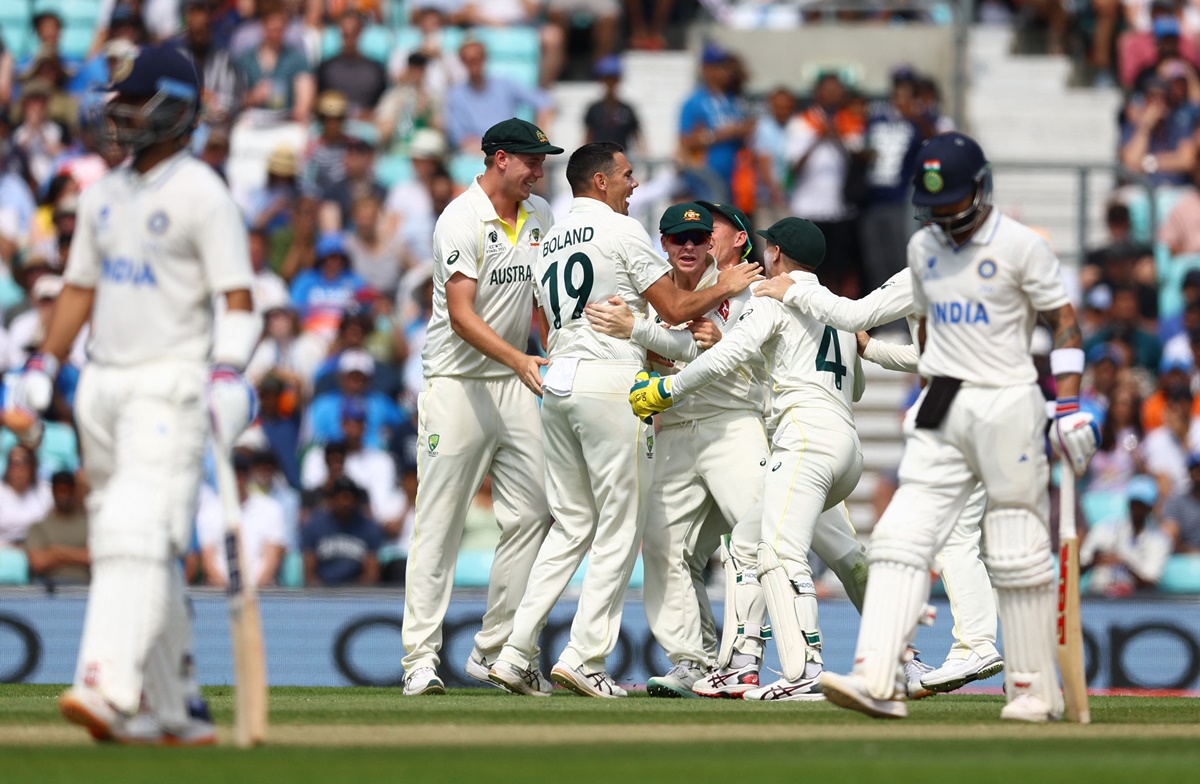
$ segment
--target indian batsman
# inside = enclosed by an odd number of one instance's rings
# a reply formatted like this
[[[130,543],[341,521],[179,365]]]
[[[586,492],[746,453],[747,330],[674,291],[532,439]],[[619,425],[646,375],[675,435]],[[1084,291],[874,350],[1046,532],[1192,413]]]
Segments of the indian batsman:
[[[469,506],[487,474],[492,477],[494,508],[501,533],[491,571],[486,612],[464,671],[472,678],[492,685],[487,673],[512,631],[513,618],[550,519],[544,484],[545,467],[537,401],[542,392],[541,367],[547,361],[525,353],[533,311],[533,262],[554,221],[548,203],[530,190],[544,175],[545,156],[563,153],[535,125],[515,118],[493,125],[482,138],[485,170],[440,216],[434,230],[434,298],[422,359],[425,379],[418,406],[418,485],[415,520],[407,562],[403,628],[405,695],[442,694],[446,688],[437,673],[444,617],[450,601],[457,556]],[[548,695],[553,688],[533,667],[522,675],[533,688]]]
[[[669,277],[670,265],[656,252],[640,223],[628,216],[628,199],[638,184],[621,146],[610,143],[591,143],[573,152],[565,172],[574,197],[569,217],[544,237],[534,269],[540,311],[550,362],[543,384],[542,422],[546,447],[546,473],[554,522],[538,554],[514,622],[513,633],[490,672],[491,679],[513,693],[538,696],[526,673],[536,669],[536,642],[551,610],[590,548],[590,556],[569,641],[550,674],[553,681],[583,696],[610,698],[626,696],[605,670],[607,657],[617,642],[626,587],[637,556],[647,491],[651,485],[655,447],[653,433],[644,423],[627,415],[627,379],[641,369],[647,357],[642,347],[592,331],[583,315],[588,304],[619,297],[644,316],[649,302],[667,323],[679,324],[708,312],[720,302],[745,290],[757,275],[758,265],[739,265],[720,274],[716,285],[698,293],[679,290]]]
[[[1098,431],[1090,414],[1079,411],[1078,390],[1084,363],[1080,332],[1061,277],[1058,260],[1042,237],[992,208],[990,167],[979,144],[963,134],[949,133],[933,137],[920,148],[913,201],[926,225],[908,244],[908,266],[913,276],[913,293],[925,337],[918,368],[929,381],[909,416],[912,422],[899,472],[900,487],[875,529],[869,547],[871,571],[853,670],[849,675],[823,674],[820,686],[832,703],[878,717],[902,718],[908,715],[900,673],[904,650],[929,591],[929,576],[935,554],[944,546],[976,485],[982,482],[989,502],[983,520],[984,561],[994,589],[1007,654],[1004,719],[1041,723],[1059,718],[1063,707],[1056,672],[1053,624],[1055,565],[1050,549],[1048,497],[1049,470],[1045,452],[1046,411],[1028,346],[1038,315],[1047,320],[1055,336],[1051,362],[1059,394],[1050,438],[1056,452],[1080,474],[1098,446]]]
[[[906,666],[907,695],[911,700],[925,692],[950,692],[977,680],[988,678],[1001,672],[1005,663],[996,647],[996,606],[986,569],[980,557],[981,523],[986,506],[986,494],[980,483],[971,494],[956,525],[937,558],[955,622],[953,629],[954,642],[942,666],[932,669],[915,659]],[[874,291],[857,301],[838,297],[818,283],[805,285],[781,276],[757,285],[754,296],[769,296],[839,330],[859,333],[905,317],[914,343],[905,347],[870,339],[863,346],[860,334],[861,356],[884,367],[906,373],[917,373],[919,314],[914,311],[912,272],[906,267]]]
[[[14,391],[18,406],[30,412],[42,412],[50,403],[53,379],[81,327],[90,320],[89,358],[78,383],[76,414],[83,464],[92,487],[88,498],[92,579],[74,683],[58,701],[63,715],[99,740],[155,745],[198,745],[216,742],[212,724],[189,715],[188,700],[198,695],[191,673],[191,633],[177,561],[189,544],[210,421],[223,434],[239,434],[250,419],[254,393],[241,375],[262,331],[251,304],[253,279],[244,220],[222,180],[187,151],[200,106],[202,81],[189,59],[167,45],[137,48],[114,61],[109,92],[116,95],[103,107],[105,137],[131,155],[129,162],[110,171],[82,195],[63,288],[42,346],[28,361]],[[214,323],[212,298],[223,296],[225,307]]]
[[[742,693],[744,700],[820,700],[816,679],[822,669],[816,597],[808,555],[821,514],[840,505],[856,485],[862,469],[862,457],[851,408],[864,389],[861,367],[852,336],[806,318],[770,299],[747,303],[732,332],[673,377],[651,377],[643,373],[628,396],[637,416],[644,418],[667,409],[731,373],[760,352],[769,371],[773,391],[770,426],[773,433],[757,527],[739,522],[733,532],[732,555],[736,564],[756,563],[755,582],[760,583],[780,656],[783,679]],[[824,259],[825,239],[815,224],[799,218],[785,218],[759,234],[768,241],[766,256],[770,271],[808,279]],[[758,636],[759,649],[749,654],[733,649],[747,660],[734,662],[738,670],[751,665],[761,654],[762,635]]]

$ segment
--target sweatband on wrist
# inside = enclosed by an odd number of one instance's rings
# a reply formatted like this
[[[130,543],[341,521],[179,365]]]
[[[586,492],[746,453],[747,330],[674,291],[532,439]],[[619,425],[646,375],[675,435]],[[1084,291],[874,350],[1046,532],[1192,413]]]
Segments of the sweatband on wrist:
[[[226,310],[218,319],[215,330],[215,337],[213,351],[213,363],[218,364],[227,364],[241,371],[245,369],[257,345],[262,332],[262,321],[260,316],[254,312],[241,310]]]
[[[1055,418],[1061,418],[1065,416],[1079,412],[1080,408],[1079,397],[1077,396],[1057,398],[1055,405]]]
[[[1056,376],[1071,374],[1082,374],[1085,366],[1085,354],[1081,348],[1059,348],[1050,352],[1050,365],[1052,374]]]

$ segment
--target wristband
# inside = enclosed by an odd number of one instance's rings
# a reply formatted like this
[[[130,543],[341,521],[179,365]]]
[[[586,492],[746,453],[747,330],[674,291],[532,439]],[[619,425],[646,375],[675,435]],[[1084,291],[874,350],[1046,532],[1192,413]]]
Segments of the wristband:
[[[43,373],[52,380],[56,380],[60,366],[56,357],[51,354],[38,352],[31,355],[27,360],[24,366],[24,370]]]
[[[1073,396],[1071,397],[1065,397],[1057,399],[1055,406],[1055,418],[1059,419],[1072,414],[1078,413],[1080,410],[1079,396]]]
[[[256,347],[262,332],[262,321],[259,315],[250,311],[236,310],[227,310],[220,317],[216,326],[213,350],[213,362],[230,366],[239,371],[246,367]]]
[[[1082,374],[1085,366],[1085,356],[1082,348],[1059,348],[1050,352],[1050,363],[1051,371],[1054,376],[1073,374]]]

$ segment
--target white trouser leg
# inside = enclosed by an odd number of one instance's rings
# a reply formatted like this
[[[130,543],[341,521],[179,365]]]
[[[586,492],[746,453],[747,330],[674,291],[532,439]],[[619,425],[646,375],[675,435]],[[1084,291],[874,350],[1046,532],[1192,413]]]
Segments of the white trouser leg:
[[[981,483],[972,492],[962,513],[938,556],[942,579],[949,599],[954,622],[953,633],[955,640],[946,659],[964,659],[974,652],[983,657],[996,655],[997,609],[991,583],[980,555],[981,523],[988,499]]]
[[[191,660],[192,641],[191,626],[184,597],[182,577],[176,564],[171,563],[167,581],[166,614],[163,632],[152,646],[147,656],[144,686],[146,704],[163,727],[169,730],[182,728],[188,720],[186,703],[191,691]]]
[[[407,673],[424,666],[437,667],[442,640],[442,625],[452,592],[455,567],[468,507],[483,480],[495,452],[498,417],[494,402],[483,381],[442,377],[426,379],[418,410],[418,486],[415,521],[407,559],[402,639],[406,652],[401,664]],[[465,416],[463,412],[475,412],[475,416]]]
[[[849,599],[861,614],[868,575],[868,565],[865,547],[858,539],[844,501],[822,513],[818,519],[814,532],[811,545],[812,550],[834,573],[843,585]]]
[[[545,490],[545,468],[540,417],[535,397],[516,378],[500,382],[487,382],[494,390],[499,420],[498,445],[492,467],[494,509],[501,533],[489,579],[488,604],[480,632],[475,637],[475,650],[489,662],[493,661],[512,631],[513,618],[529,581],[530,571],[549,526],[550,515]]]

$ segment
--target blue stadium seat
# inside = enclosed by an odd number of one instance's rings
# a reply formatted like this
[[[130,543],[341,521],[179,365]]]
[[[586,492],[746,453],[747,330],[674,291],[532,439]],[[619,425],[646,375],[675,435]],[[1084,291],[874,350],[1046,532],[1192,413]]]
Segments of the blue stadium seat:
[[[482,550],[478,551],[461,551],[458,555],[455,570],[454,586],[460,588],[487,588],[489,581],[490,570],[494,559],[494,552],[489,550]]]
[[[95,37],[95,30],[93,25],[86,26],[68,26],[63,31],[60,43],[60,53],[66,58],[73,58],[82,60],[86,55]]]
[[[513,27],[482,27],[472,30],[472,36],[484,44],[488,52],[490,60],[523,60],[537,62],[540,58],[540,44],[538,31],[533,27],[515,26]]]
[[[390,53],[393,46],[393,40],[391,32],[385,27],[381,25],[370,25],[364,29],[359,42],[359,49],[365,56],[386,65]],[[322,34],[321,48],[322,58],[326,59],[335,55],[341,51],[342,45],[342,39],[340,31],[335,27],[326,27]]]
[[[28,4],[24,2],[6,2],[0,4],[0,27],[17,26],[28,28],[30,24],[32,15],[31,10]]]
[[[1133,239],[1138,242],[1148,244],[1153,243],[1155,231],[1150,224],[1150,205],[1148,193],[1142,191],[1138,191],[1123,200],[1130,212]],[[1160,226],[1174,206],[1179,197],[1186,191],[1182,188],[1160,188],[1155,191],[1155,218]]]
[[[36,38],[26,23],[18,24],[0,23],[0,33],[3,37],[5,48],[13,54],[14,58],[18,63],[23,59],[31,55],[30,49],[36,45]]]
[[[455,183],[464,186],[469,186],[476,175],[484,173],[483,157],[477,152],[469,153],[459,153],[452,158],[449,168],[449,173]]]
[[[1200,594],[1200,555],[1194,554],[1179,554],[1169,558],[1163,577],[1159,584],[1159,589],[1163,592],[1177,594]]]
[[[496,59],[489,56],[487,64],[487,72],[489,76],[494,78],[499,77],[509,79],[516,83],[529,88],[537,88],[539,79],[540,63],[536,58],[520,60],[510,59]]]
[[[413,174],[411,160],[408,156],[400,155],[388,155],[379,157],[375,166],[376,179],[384,186],[389,188],[396,184],[411,181]]]
[[[1193,269],[1200,269],[1200,255],[1184,255],[1170,258],[1164,268],[1159,270],[1160,285],[1159,290],[1159,319],[1164,320],[1178,315],[1183,310],[1182,287],[1183,278]]]
[[[290,588],[303,588],[304,578],[303,555],[296,551],[287,551],[281,563],[278,575],[278,582],[281,587]]]
[[[1126,493],[1121,491],[1095,491],[1084,493],[1080,498],[1080,504],[1087,524],[1089,528],[1096,525],[1125,518],[1128,513],[1128,499]]]
[[[97,0],[38,0],[33,4],[35,13],[46,11],[55,11],[64,21],[67,26],[87,26],[94,31],[100,4]],[[16,4],[22,0],[8,0],[9,4]]]
[[[0,547],[0,585],[24,585],[28,583],[29,577],[29,565],[24,551],[20,549],[4,547]]]

